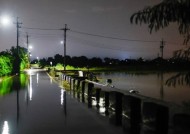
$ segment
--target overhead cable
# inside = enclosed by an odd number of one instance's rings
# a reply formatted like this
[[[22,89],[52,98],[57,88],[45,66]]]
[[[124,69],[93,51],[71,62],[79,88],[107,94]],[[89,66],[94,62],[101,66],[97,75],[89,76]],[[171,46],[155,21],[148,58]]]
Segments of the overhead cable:
[[[109,39],[115,40],[126,41],[135,42],[139,42],[154,43],[158,43],[161,41],[151,40],[137,40],[135,39],[121,38],[111,36],[107,36],[98,34],[89,33],[75,30],[70,30],[72,29],[68,30],[71,32],[80,34],[85,35],[97,37]],[[22,26],[23,29],[37,30],[52,31],[61,31],[64,29],[60,28],[40,28],[26,27]],[[173,43],[169,42],[166,44],[171,44],[175,45],[180,43]],[[46,34],[41,34],[44,35],[48,35]]]
[[[141,40],[136,40],[124,38],[119,38],[115,37],[107,36],[102,35],[94,34],[83,32],[72,30],[69,31],[73,32],[85,35],[93,36],[98,37],[111,39],[118,40],[130,41],[141,42],[161,42],[159,41],[155,41]]]
[[[27,27],[23,27],[21,28],[25,29],[38,30],[48,30],[46,31],[50,30],[54,31],[61,30],[63,29],[59,29],[47,28],[37,28]]]

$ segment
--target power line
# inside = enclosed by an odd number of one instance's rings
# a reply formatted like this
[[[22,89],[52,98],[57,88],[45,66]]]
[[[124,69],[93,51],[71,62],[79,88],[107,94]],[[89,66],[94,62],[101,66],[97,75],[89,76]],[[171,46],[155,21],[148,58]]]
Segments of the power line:
[[[151,42],[149,43],[154,42],[158,42],[160,41],[155,41],[141,40],[136,40],[124,38],[119,38],[110,36],[106,36],[97,34],[88,33],[74,30],[69,30],[72,32],[74,32],[80,34],[92,36],[98,37],[111,39],[118,40],[130,41],[139,42]],[[56,28],[58,29],[53,28],[49,29],[51,28],[39,28],[25,27],[21,27],[25,29],[38,30],[53,31],[63,30],[64,29],[60,29]]]
[[[57,34],[59,33],[41,33],[29,32],[27,31],[28,34],[33,35],[41,35],[54,36],[63,35],[61,33]],[[24,31],[20,30],[21,34],[25,35],[26,31]]]
[[[116,48],[112,46],[107,46],[107,44],[100,43],[98,42],[94,42],[82,39],[74,37],[71,37],[73,41],[73,38],[77,39],[76,40],[76,42],[80,42],[78,45],[86,46],[91,47],[100,48],[112,50],[119,51],[125,51],[123,52],[131,51],[126,49],[128,48],[120,47],[117,46]]]
[[[45,30],[49,31],[47,30],[52,31],[50,30],[54,31],[61,30],[63,29],[59,29],[47,28],[38,28],[26,27],[21,27],[24,29],[37,30]]]
[[[139,42],[150,42],[148,43],[157,42],[161,42],[159,41],[155,41],[141,40],[136,40],[124,38],[119,38],[115,37],[107,36],[102,35],[94,34],[83,32],[73,30],[69,30],[72,32],[85,35],[93,36],[98,37],[111,39],[118,40],[130,41]]]
[[[34,33],[28,32],[27,32],[29,36],[30,34],[30,38],[33,39],[46,38],[52,39],[53,38],[59,38],[57,39],[62,38],[62,35],[60,34],[47,34],[43,33],[45,34],[38,33]],[[26,35],[24,31],[20,31],[22,32],[20,34],[25,38]]]
[[[158,43],[161,41],[151,40],[141,40],[135,39],[121,38],[110,36],[101,35],[97,34],[89,33],[80,31],[74,30],[69,29],[70,32],[71,30],[71,32],[80,34],[85,35],[97,37],[109,39],[124,41],[137,42],[153,43]],[[58,28],[42,28],[26,27],[21,27],[24,29],[34,30],[47,31],[61,31],[64,29]],[[59,34],[47,34],[31,33],[29,31],[29,34],[41,35],[48,36],[55,36]],[[181,43],[170,42],[166,42],[167,45],[172,45],[170,44],[175,45],[179,44]]]

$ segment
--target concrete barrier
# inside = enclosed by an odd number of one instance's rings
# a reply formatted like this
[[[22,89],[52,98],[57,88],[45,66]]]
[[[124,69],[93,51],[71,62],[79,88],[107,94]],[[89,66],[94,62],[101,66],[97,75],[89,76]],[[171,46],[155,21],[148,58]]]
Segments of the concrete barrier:
[[[109,113],[110,122],[116,125],[121,125],[122,123],[122,100],[123,94],[118,92],[110,92],[109,102],[110,101],[109,107],[110,115]]]
[[[146,97],[138,94],[124,93],[118,89],[110,87],[105,85],[90,81],[89,80],[85,81],[85,77],[71,77],[66,78],[70,85],[70,89],[73,93],[73,97],[78,98],[81,102],[85,103],[86,102],[89,108],[93,108],[93,102],[95,101],[97,105],[94,105],[99,111],[101,107],[104,109],[103,114],[109,117],[110,124],[111,123],[122,127],[126,133],[135,134],[147,133],[150,134],[168,134],[169,125],[169,115],[170,105],[165,105],[165,103],[161,101],[151,98]],[[183,131],[184,126],[188,126],[183,133],[188,132],[190,127],[185,124],[190,124],[189,120],[189,115],[181,115],[176,114],[173,118],[174,122],[172,123],[176,134]],[[77,91],[77,97],[75,95]],[[101,104],[99,103],[101,98]],[[188,120],[185,120],[186,116]]]
[[[131,96],[127,95],[124,95],[123,98],[123,113],[122,124],[124,131],[126,131],[128,133],[136,134],[140,134],[142,119],[141,112],[142,114],[142,109],[141,105],[142,103],[141,99]]]

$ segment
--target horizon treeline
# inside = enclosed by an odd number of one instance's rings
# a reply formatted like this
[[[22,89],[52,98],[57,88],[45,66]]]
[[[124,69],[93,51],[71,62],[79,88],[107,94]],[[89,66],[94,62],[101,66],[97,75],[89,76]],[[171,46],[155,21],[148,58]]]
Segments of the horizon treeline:
[[[88,58],[85,56],[74,56],[72,57],[67,55],[66,58],[66,65],[72,66],[76,68],[83,68],[102,67],[115,67],[113,68],[125,67],[142,68],[159,68],[172,68],[179,69],[177,68],[185,69],[190,66],[190,64],[189,60],[182,59],[180,58],[176,58],[164,59],[160,57],[156,58],[152,60],[146,60],[142,58],[135,59],[131,59],[119,60],[120,59],[106,57],[102,59],[98,57]],[[32,61],[33,64],[38,62],[41,67],[56,66],[58,64],[60,64],[64,65],[64,56],[60,55],[61,54],[57,54],[52,57],[44,58],[40,59],[36,59]]]

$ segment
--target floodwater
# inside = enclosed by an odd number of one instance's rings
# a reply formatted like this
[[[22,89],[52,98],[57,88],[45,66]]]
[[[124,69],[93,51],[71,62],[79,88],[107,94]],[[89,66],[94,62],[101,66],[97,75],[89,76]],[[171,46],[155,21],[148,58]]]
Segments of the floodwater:
[[[116,134],[123,134],[122,128],[117,128],[109,124],[109,120],[106,118],[97,114],[96,112],[91,109],[88,109],[87,106],[81,103],[77,100],[72,98],[67,92],[55,82],[43,71],[33,71],[35,70],[27,72],[30,74],[20,74],[19,76],[9,77],[2,81],[0,81],[0,134],[64,134],[62,133],[71,134]]]
[[[169,73],[136,73],[118,72],[103,72],[96,75],[98,80],[102,83],[106,83],[107,78],[112,80],[112,85],[116,88],[121,89],[127,92],[127,91],[134,90],[138,91],[139,94],[150,97],[178,104],[189,103],[190,103],[190,88],[189,83],[183,82],[181,81],[180,84],[178,79],[177,82],[179,83],[173,83],[176,85],[170,85],[166,84],[166,81],[173,76],[174,76],[179,73],[175,72]]]

